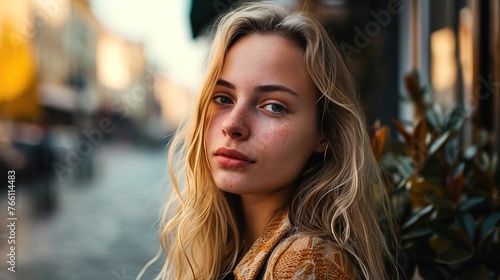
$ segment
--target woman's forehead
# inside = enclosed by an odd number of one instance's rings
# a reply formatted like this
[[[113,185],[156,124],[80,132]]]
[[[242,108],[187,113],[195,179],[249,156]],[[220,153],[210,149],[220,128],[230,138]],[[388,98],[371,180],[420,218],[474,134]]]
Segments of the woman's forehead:
[[[233,45],[227,54],[218,80],[223,80],[232,84],[238,86],[283,85],[297,92],[315,92],[315,87],[305,65],[300,48],[280,36],[272,35],[267,35],[254,34],[241,38]]]

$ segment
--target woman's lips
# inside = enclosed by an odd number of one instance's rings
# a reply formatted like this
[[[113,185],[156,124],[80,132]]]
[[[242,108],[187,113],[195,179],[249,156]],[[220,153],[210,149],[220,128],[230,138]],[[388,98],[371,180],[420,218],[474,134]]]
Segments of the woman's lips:
[[[237,151],[238,150],[224,148],[220,148],[216,150],[215,154],[217,162],[222,166],[230,168],[234,168],[243,167],[253,164],[255,161],[252,160],[247,156]]]

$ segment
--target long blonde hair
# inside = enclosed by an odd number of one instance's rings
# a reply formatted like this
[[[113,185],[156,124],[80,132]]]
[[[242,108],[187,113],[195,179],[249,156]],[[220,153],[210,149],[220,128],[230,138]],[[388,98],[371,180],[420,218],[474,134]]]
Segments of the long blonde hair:
[[[217,279],[229,273],[237,263],[238,255],[242,249],[242,221],[238,196],[222,192],[216,187],[211,176],[204,147],[207,122],[206,116],[215,84],[220,75],[228,50],[236,40],[248,34],[277,34],[295,43],[301,48],[304,62],[320,96],[316,104],[320,128],[329,143],[324,155],[313,155],[298,179],[298,188],[293,198],[286,206],[291,222],[295,229],[302,234],[321,236],[336,242],[351,260],[357,277],[367,279],[388,279],[386,265],[388,261],[394,268],[394,261],[384,239],[378,217],[388,215],[385,192],[377,164],[371,150],[364,117],[357,98],[355,84],[342,60],[340,52],[317,21],[302,13],[289,14],[285,9],[270,3],[246,4],[220,18],[207,65],[206,73],[197,101],[196,109],[191,117],[178,131],[171,143],[168,162],[170,175],[174,190],[163,214],[160,237],[166,260],[158,279]]]

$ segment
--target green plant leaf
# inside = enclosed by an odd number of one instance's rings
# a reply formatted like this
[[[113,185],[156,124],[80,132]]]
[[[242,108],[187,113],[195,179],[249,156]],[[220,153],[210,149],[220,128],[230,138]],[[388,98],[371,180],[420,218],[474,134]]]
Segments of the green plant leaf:
[[[409,219],[403,224],[402,228],[404,229],[409,227],[413,225],[417,222],[424,216],[428,214],[434,209],[433,205],[429,205],[419,210],[409,217]]]
[[[485,197],[475,196],[476,197],[472,197],[464,201],[460,204],[458,208],[460,212],[466,212],[477,206],[485,201],[486,199]]]
[[[500,251],[500,243],[499,238],[500,232],[500,228],[497,227],[487,233],[480,241],[478,247],[478,254],[485,262],[490,268],[489,264],[494,264],[492,265],[497,266],[496,269],[500,271],[500,267],[498,267],[500,264],[500,254],[497,253]]]
[[[469,248],[473,246],[471,241],[465,233],[460,229],[452,225],[449,226],[443,225],[437,222],[430,222],[429,224],[432,229],[433,229],[435,233],[451,241],[456,243],[465,245]]]
[[[459,142],[458,138],[454,137],[448,141],[444,147],[444,151],[446,162],[447,160],[448,165],[452,165],[455,160],[456,160],[459,148]]]
[[[443,211],[452,211],[452,206],[451,202],[447,199],[441,196],[439,196],[435,193],[430,193],[429,192],[428,197],[431,201],[431,202],[440,212]]]
[[[411,158],[407,156],[399,156],[397,159],[397,164],[398,162],[397,168],[398,174],[402,177],[399,183],[398,184],[397,189],[401,188],[406,184],[408,180],[413,174],[415,170],[413,163]]]
[[[441,251],[448,248],[452,247],[452,242],[447,238],[445,238],[433,231],[433,235],[432,237],[428,239],[430,247],[432,254],[428,255],[431,256],[436,256],[438,251]]]
[[[478,135],[478,139],[476,144],[482,151],[487,146],[490,141],[490,134],[487,130],[483,129],[482,129],[477,133]]]
[[[453,171],[453,178],[457,178],[458,175],[464,172],[465,165],[462,161],[461,163],[459,163]]]
[[[437,152],[449,138],[452,134],[451,131],[446,131],[446,132],[440,135],[430,146],[428,150],[429,156],[430,156]]]
[[[426,111],[426,118],[429,124],[432,128],[433,130],[437,130],[441,128],[443,123],[443,111],[441,106],[437,103],[431,103],[430,107]]]
[[[431,92],[432,92],[431,88],[427,85],[423,85],[421,89],[423,98],[424,96],[424,101],[427,101],[426,105],[429,105],[432,101],[432,97]]]
[[[481,232],[481,238],[484,238],[493,228],[499,224],[500,220],[500,213],[494,213],[486,218],[483,222]]]
[[[433,108],[436,113],[436,115],[438,118],[438,120],[441,127],[444,122],[444,112],[442,106],[438,103],[432,103]]]
[[[455,107],[454,107],[448,118],[445,123],[444,128],[445,131],[452,130],[457,133],[461,128],[467,115],[467,111],[464,106],[460,105],[459,105]]]
[[[423,228],[411,231],[401,237],[401,239],[406,241],[416,239],[427,236],[433,234],[433,230],[431,228],[427,227]]]
[[[455,265],[460,264],[472,259],[474,257],[474,253],[471,252],[465,249],[459,248],[449,248],[438,252],[436,257],[434,260],[439,263],[444,264],[451,265]]]
[[[470,160],[474,158],[478,151],[478,147],[474,145],[473,145],[469,147],[465,150],[463,157],[464,157],[464,160]]]
[[[489,155],[484,151],[480,153],[479,157],[479,161],[481,164],[482,165],[487,167],[488,169],[491,164],[491,161]]]
[[[475,223],[474,219],[471,214],[465,213],[467,214],[460,215],[457,217],[458,221],[458,223],[461,227],[467,234],[471,241],[475,239]]]
[[[437,183],[431,180],[426,180],[425,178],[419,177],[418,178],[412,177],[408,182],[408,192],[410,201],[414,207],[423,207],[429,205],[429,194],[434,194],[444,197],[444,193],[442,187]]]

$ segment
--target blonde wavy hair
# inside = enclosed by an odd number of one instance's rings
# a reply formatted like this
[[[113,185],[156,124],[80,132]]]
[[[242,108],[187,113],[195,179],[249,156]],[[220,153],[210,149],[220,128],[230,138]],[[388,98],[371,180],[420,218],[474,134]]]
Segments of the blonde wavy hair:
[[[303,234],[318,236],[332,240],[350,257],[357,278],[370,279],[389,279],[387,266],[395,269],[395,261],[384,237],[380,217],[390,221],[386,196],[379,169],[372,153],[363,113],[358,101],[355,84],[344,63],[338,49],[318,22],[303,13],[291,13],[273,4],[260,2],[247,4],[223,16],[217,23],[217,31],[208,57],[206,73],[197,101],[196,109],[190,119],[181,126],[171,143],[168,162],[173,189],[172,196],[166,205],[160,227],[161,233],[160,238],[166,261],[157,279],[218,279],[228,274],[236,265],[243,241],[241,207],[237,196],[223,192],[215,186],[209,168],[205,146],[205,133],[208,123],[207,114],[214,88],[222,70],[228,49],[240,38],[249,34],[272,34],[281,36],[295,43],[301,48],[303,60],[320,96],[316,104],[320,129],[328,142],[325,154],[313,155],[298,179],[298,187],[294,196],[284,207],[295,230]]]

